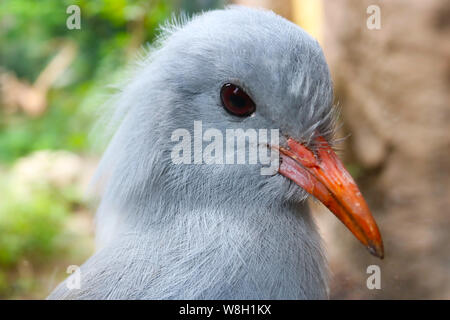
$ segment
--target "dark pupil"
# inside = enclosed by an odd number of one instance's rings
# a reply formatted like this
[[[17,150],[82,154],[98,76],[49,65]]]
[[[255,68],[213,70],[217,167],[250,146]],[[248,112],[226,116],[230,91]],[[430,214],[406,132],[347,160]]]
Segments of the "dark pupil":
[[[232,94],[231,96],[230,94],[230,101],[233,106],[237,108],[244,108],[246,105],[246,99],[240,95],[238,90],[234,90]]]

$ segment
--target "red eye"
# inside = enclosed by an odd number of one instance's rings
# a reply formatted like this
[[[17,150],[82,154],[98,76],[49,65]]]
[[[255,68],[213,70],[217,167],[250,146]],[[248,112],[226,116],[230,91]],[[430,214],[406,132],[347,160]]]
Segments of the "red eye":
[[[221,93],[221,97],[222,103],[225,109],[230,113],[234,115],[243,117],[251,115],[255,110],[255,104],[251,98],[247,94],[244,90],[237,86],[230,83],[228,83],[222,86]]]

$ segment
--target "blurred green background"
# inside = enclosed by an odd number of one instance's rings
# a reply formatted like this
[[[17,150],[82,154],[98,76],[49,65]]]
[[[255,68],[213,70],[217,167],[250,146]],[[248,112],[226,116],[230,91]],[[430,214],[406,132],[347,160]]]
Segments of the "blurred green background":
[[[223,5],[221,1],[127,1],[123,0],[97,1],[12,0],[0,2],[0,253],[0,298],[43,298],[54,285],[67,275],[65,271],[69,264],[81,264],[93,251],[92,209],[83,193],[100,153],[88,137],[100,103],[96,98],[108,94],[108,86],[118,78],[123,68],[136,54],[143,44],[152,42],[158,34],[158,25],[180,10],[190,13]],[[81,10],[81,29],[69,30],[66,25],[68,6],[77,4]]]

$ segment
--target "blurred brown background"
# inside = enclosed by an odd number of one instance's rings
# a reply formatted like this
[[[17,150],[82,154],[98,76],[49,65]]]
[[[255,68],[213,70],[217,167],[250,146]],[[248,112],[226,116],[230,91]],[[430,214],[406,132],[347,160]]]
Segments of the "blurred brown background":
[[[339,136],[347,137],[339,148],[349,170],[356,179],[371,208],[383,235],[387,257],[382,261],[370,256],[337,219],[322,206],[314,202],[317,220],[326,244],[332,273],[331,299],[421,299],[450,298],[450,116],[450,2],[441,0],[370,0],[234,0],[238,4],[269,8],[300,25],[321,42],[334,80],[336,104],[342,109]],[[109,6],[87,1],[74,1],[81,7],[83,24],[78,33],[65,29],[65,8],[72,3],[60,3],[44,0],[36,7],[26,0],[0,2],[0,174],[0,298],[44,298],[58,281],[66,276],[66,266],[81,264],[93,250],[92,216],[95,209],[81,194],[102,152],[89,146],[86,135],[99,100],[92,99],[119,74],[119,70],[131,60],[138,47],[154,39],[156,26],[177,10],[192,12],[224,6],[224,1],[205,0],[189,1],[112,1]],[[381,267],[381,289],[369,290],[366,285],[367,267],[374,264]],[[367,8],[374,5],[379,8],[380,29],[370,29],[367,25],[374,13]]]

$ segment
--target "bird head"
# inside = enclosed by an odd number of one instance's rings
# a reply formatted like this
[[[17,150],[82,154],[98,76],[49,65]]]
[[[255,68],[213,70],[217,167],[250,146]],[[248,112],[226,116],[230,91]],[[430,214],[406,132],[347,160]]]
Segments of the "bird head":
[[[117,105],[116,116],[121,119],[120,125],[103,159],[101,167],[108,168],[114,182],[107,189],[112,202],[126,199],[126,206],[144,207],[154,202],[162,206],[170,204],[174,212],[176,207],[191,211],[207,208],[211,211],[223,206],[246,216],[248,208],[278,207],[286,203],[302,204],[307,197],[312,195],[327,206],[374,255],[383,257],[383,245],[377,226],[358,188],[330,146],[333,135],[334,112],[332,83],[327,64],[318,42],[299,27],[272,12],[231,6],[227,9],[208,12],[187,21],[176,22],[165,27],[157,49],[152,50],[140,63],[135,75],[113,101]],[[227,130],[268,129],[279,134],[277,144],[271,138],[257,144],[269,153],[275,152],[278,164],[271,174],[261,174],[261,164],[256,163],[227,164],[226,155]],[[224,160],[206,164],[203,156],[213,139],[217,142],[213,156]],[[182,151],[186,161],[173,161],[173,146],[191,139]],[[210,136],[206,138],[203,133],[212,128]],[[197,159],[196,146],[203,152]],[[223,147],[222,155],[216,153]],[[246,160],[250,156],[246,148]]]

